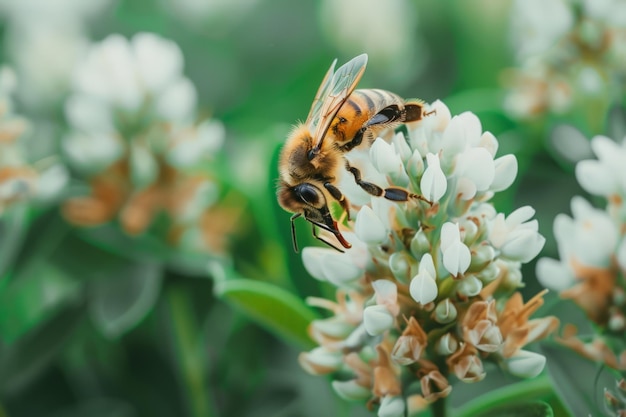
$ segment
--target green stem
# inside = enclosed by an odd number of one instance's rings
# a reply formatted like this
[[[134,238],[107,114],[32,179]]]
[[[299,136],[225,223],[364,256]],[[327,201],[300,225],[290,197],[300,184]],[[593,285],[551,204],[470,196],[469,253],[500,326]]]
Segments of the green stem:
[[[209,390],[204,377],[207,358],[202,354],[203,350],[197,336],[199,333],[194,322],[193,312],[190,307],[191,303],[188,296],[182,289],[174,287],[168,290],[167,295],[174,351],[174,358],[178,366],[179,378],[183,386],[184,394],[187,398],[186,402],[189,408],[189,415],[193,417],[208,417],[217,416],[217,412],[209,394]]]
[[[447,398],[444,397],[437,400],[430,405],[432,417],[445,417],[447,414],[446,402]]]

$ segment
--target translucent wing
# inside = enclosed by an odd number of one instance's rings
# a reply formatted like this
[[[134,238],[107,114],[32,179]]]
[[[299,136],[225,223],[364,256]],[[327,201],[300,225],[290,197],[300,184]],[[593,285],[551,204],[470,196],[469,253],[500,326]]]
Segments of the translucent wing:
[[[335,62],[333,62],[320,87],[312,106],[307,122],[310,131],[313,132],[313,152],[320,150],[328,129],[334,117],[356,87],[364,72],[367,62],[367,54],[363,54],[354,58],[342,66],[330,77],[331,72],[334,68]]]
[[[320,112],[324,99],[329,93],[329,89],[337,60],[336,58],[332,63],[323,80],[319,87],[306,120],[306,124],[311,128],[311,123],[319,119]]]

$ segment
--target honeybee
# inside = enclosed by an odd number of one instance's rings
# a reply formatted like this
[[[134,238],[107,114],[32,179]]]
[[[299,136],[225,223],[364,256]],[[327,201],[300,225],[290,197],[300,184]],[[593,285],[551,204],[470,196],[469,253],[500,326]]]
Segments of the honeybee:
[[[344,155],[354,148],[360,145],[369,147],[380,132],[403,123],[421,120],[426,115],[424,102],[420,100],[404,100],[394,93],[378,89],[355,89],[364,72],[367,62],[367,54],[361,54],[334,71],[337,60],[333,61],[317,92],[306,121],[295,126],[282,148],[279,160],[279,181],[277,193],[278,202],[282,208],[295,214],[291,217],[291,228],[294,250],[298,251],[294,221],[302,216],[312,224],[313,234],[317,239],[339,251],[343,250],[317,234],[316,226],[333,234],[344,249],[352,246],[342,235],[329,210],[329,201],[338,201],[349,221],[349,202],[336,185],[337,180],[344,169],[350,172],[359,186],[368,193],[395,201],[407,201],[411,198],[423,198],[398,187],[383,188],[375,184],[362,180],[360,171],[349,164]]]

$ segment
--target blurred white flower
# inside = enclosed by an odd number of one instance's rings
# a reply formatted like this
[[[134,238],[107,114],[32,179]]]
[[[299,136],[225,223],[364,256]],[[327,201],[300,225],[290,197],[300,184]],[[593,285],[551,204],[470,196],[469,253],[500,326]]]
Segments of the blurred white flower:
[[[590,99],[595,101],[596,105],[609,106],[613,99],[624,92],[623,80],[626,70],[625,50],[623,40],[626,36],[626,5],[623,0],[515,0],[511,9],[511,33],[518,66],[506,73],[505,82],[510,90],[505,102],[506,109],[514,116],[525,118],[539,116],[549,112],[558,114],[570,111],[573,106],[587,106]]]
[[[615,295],[626,292],[626,184],[626,175],[623,168],[626,164],[626,138],[619,144],[603,136],[597,136],[591,140],[591,148],[599,159],[579,161],[576,167],[576,175],[579,182],[586,191],[605,198],[607,202],[606,207],[602,209],[595,208],[588,201],[581,197],[573,197],[571,204],[572,217],[565,214],[558,214],[554,222],[554,234],[558,245],[559,259],[541,258],[537,265],[537,276],[541,284],[548,288],[559,291],[562,298],[571,298],[581,307],[592,320],[614,332],[622,333],[626,325],[623,319],[626,306],[626,298]]]
[[[240,209],[227,210],[218,204],[219,189],[205,170],[199,171],[200,166],[211,161],[225,140],[225,127],[217,120],[197,121],[197,100],[195,87],[183,73],[183,55],[177,44],[152,33],[138,33],[130,39],[114,34],[91,46],[76,67],[72,80],[72,93],[65,103],[65,113],[70,128],[63,139],[62,146],[65,155],[78,174],[89,181],[91,194],[68,199],[63,206],[63,213],[72,223],[84,226],[100,225],[117,217],[124,232],[133,235],[151,231],[151,224],[163,213],[167,214],[169,228],[162,238],[192,250],[224,250],[225,237],[236,225]]]

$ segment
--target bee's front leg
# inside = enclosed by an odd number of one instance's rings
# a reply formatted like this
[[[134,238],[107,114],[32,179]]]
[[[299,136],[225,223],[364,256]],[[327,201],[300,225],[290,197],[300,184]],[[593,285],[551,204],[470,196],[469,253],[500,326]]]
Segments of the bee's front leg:
[[[366,192],[374,196],[381,196],[389,200],[402,202],[409,201],[409,199],[415,198],[424,201],[431,205],[432,203],[420,195],[414,194],[403,188],[397,187],[393,187],[383,188],[375,184],[368,182],[362,180],[360,170],[347,164],[346,165],[346,169],[353,174],[356,183]]]
[[[325,182],[323,186],[327,189],[334,199],[338,201],[343,209],[347,216],[348,222],[350,219],[350,211],[349,204],[348,200],[339,189],[329,182]]]

